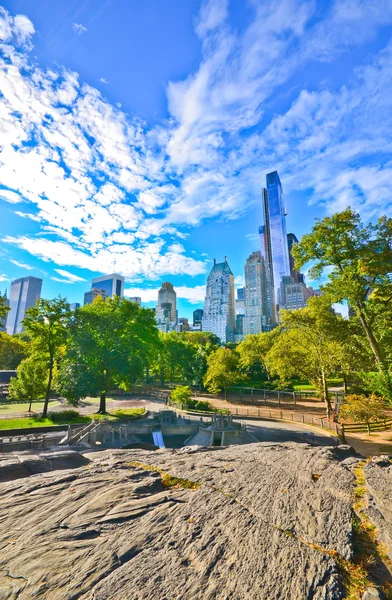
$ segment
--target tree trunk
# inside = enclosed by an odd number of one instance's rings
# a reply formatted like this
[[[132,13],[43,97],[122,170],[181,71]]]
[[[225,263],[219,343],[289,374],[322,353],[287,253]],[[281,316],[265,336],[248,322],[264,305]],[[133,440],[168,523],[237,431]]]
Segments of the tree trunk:
[[[150,383],[149,382],[149,367],[147,364],[146,369],[146,384]]]
[[[161,367],[160,372],[160,376],[161,386],[164,387],[165,383],[165,372],[164,367]]]
[[[29,407],[28,412],[31,413],[32,401],[32,399],[30,399]]]
[[[226,402],[227,400],[227,389],[225,386],[224,391],[224,396]]]
[[[49,371],[48,382],[46,390],[45,401],[43,410],[42,414],[42,418],[47,418],[49,400],[50,396],[50,392],[52,383],[53,373],[53,360],[50,360],[49,365]]]
[[[348,392],[348,385],[347,376],[344,372],[342,375],[343,375],[344,387],[344,394],[347,394]]]
[[[372,351],[375,357],[377,363],[380,369],[385,373],[386,369],[384,363],[377,340],[376,340],[372,331],[360,306],[361,305],[357,305],[357,313],[360,319],[361,323],[369,342]]]
[[[104,391],[100,393],[100,402],[98,414],[107,414],[106,407],[106,391]]]
[[[331,416],[333,411],[331,403],[329,396],[328,389],[327,380],[323,371],[322,373],[322,388],[323,390],[322,395],[326,406],[326,410],[327,418]]]

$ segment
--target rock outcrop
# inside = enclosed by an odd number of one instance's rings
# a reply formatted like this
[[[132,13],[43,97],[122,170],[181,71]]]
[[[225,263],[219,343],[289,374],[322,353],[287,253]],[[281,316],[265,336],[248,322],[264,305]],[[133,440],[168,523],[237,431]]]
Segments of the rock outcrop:
[[[311,447],[305,444],[261,444],[214,449],[188,448],[179,451],[117,450],[88,453],[82,457],[85,464],[17,479],[2,484],[0,494],[1,520],[0,599],[91,600],[287,600],[338,600],[344,596],[337,558],[351,559],[353,467],[357,460],[347,447]]]

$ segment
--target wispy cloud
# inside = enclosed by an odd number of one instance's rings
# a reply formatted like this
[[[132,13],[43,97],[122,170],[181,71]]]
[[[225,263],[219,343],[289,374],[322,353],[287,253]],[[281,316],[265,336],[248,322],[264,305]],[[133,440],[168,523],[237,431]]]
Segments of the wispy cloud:
[[[12,204],[29,203],[30,212],[16,211],[18,215],[41,222],[38,235],[6,236],[5,241],[58,266],[78,267],[95,271],[119,271],[129,278],[158,279],[167,274],[197,275],[206,272],[206,262],[187,255],[186,237],[190,228],[209,218],[236,219],[260,199],[260,182],[263,172],[278,168],[285,182],[285,192],[302,191],[328,211],[337,210],[350,203],[368,216],[373,217],[392,209],[392,98],[389,85],[392,78],[392,44],[365,61],[341,86],[332,85],[306,89],[295,88],[295,97],[286,108],[273,104],[282,87],[312,61],[331,62],[345,52],[374,37],[380,28],[392,23],[392,4],[387,0],[375,1],[335,0],[320,10],[316,0],[278,0],[248,3],[253,13],[248,26],[239,32],[230,27],[230,4],[225,0],[212,0],[203,3],[195,27],[203,48],[200,64],[187,78],[167,85],[169,119],[151,128],[108,102],[98,90],[82,82],[76,73],[61,68],[42,70],[28,57],[35,28],[27,18],[12,17],[2,8],[0,14],[0,38],[6,51],[0,61],[2,122],[1,127],[0,197]],[[78,35],[86,29],[82,24],[76,24]],[[185,241],[182,245],[173,241],[173,236]]]
[[[10,259],[10,262],[19,267],[26,270],[34,270],[34,267],[25,263]]]
[[[82,35],[80,34],[87,32],[87,28],[81,24],[75,23],[73,23],[73,29],[78,35]]]
[[[3,273],[2,275],[0,272],[0,281],[9,281],[9,279],[7,275]]]
[[[175,290],[178,298],[184,299],[193,304],[200,304],[204,302],[205,298],[205,285],[200,285],[192,287],[184,286],[175,286]],[[142,301],[148,303],[158,301],[158,292],[161,287],[157,287],[153,288],[128,288],[124,290],[124,296],[131,297],[137,296],[141,297]]]
[[[77,276],[73,274],[68,271],[60,269],[55,269],[56,272],[62,277],[72,282],[82,282],[86,281],[86,279],[79,276]]]
[[[109,83],[109,81],[108,81],[103,77],[99,79],[99,82],[104,83],[102,84],[108,85]]]

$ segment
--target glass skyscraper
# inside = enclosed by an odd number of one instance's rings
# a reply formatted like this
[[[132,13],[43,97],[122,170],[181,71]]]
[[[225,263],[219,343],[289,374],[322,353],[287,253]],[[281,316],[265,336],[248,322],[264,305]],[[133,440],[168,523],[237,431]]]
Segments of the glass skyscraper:
[[[263,216],[264,224],[259,228],[261,252],[266,261],[270,271],[273,283],[276,303],[278,303],[278,291],[283,277],[290,276],[290,265],[283,198],[283,192],[281,183],[277,171],[269,173],[266,177],[266,186],[263,190],[262,196]]]
[[[92,279],[91,289],[95,289],[104,290],[106,297],[118,296],[123,299],[124,293],[124,277],[118,274],[114,273],[114,274],[107,275],[99,277]]]
[[[10,310],[7,316],[6,330],[9,335],[19,334],[23,331],[23,327],[22,323],[26,310],[34,306],[40,297],[42,285],[42,279],[29,276],[31,277],[21,278],[16,280],[11,283],[9,302]]]

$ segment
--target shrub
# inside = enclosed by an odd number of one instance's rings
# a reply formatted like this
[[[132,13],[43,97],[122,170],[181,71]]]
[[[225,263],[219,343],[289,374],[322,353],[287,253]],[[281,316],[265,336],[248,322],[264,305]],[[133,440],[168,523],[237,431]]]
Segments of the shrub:
[[[195,402],[195,410],[202,411],[210,411],[211,409],[210,403],[207,401],[199,401]]]
[[[191,400],[191,394],[192,394],[191,390],[189,386],[179,386],[177,387],[171,391],[171,400],[177,403],[189,405]]]
[[[385,414],[384,412],[386,405],[385,401],[383,399],[373,395],[369,397],[361,394],[353,394],[346,397],[344,403],[340,409],[339,416],[345,420],[351,420],[354,422],[363,422],[368,423],[374,421],[379,421],[385,419]]]
[[[72,410],[63,410],[65,411],[53,412],[55,413],[50,413],[50,418],[54,423],[59,422],[59,423],[70,422],[74,421],[75,419],[79,419],[81,416],[78,411]]]

